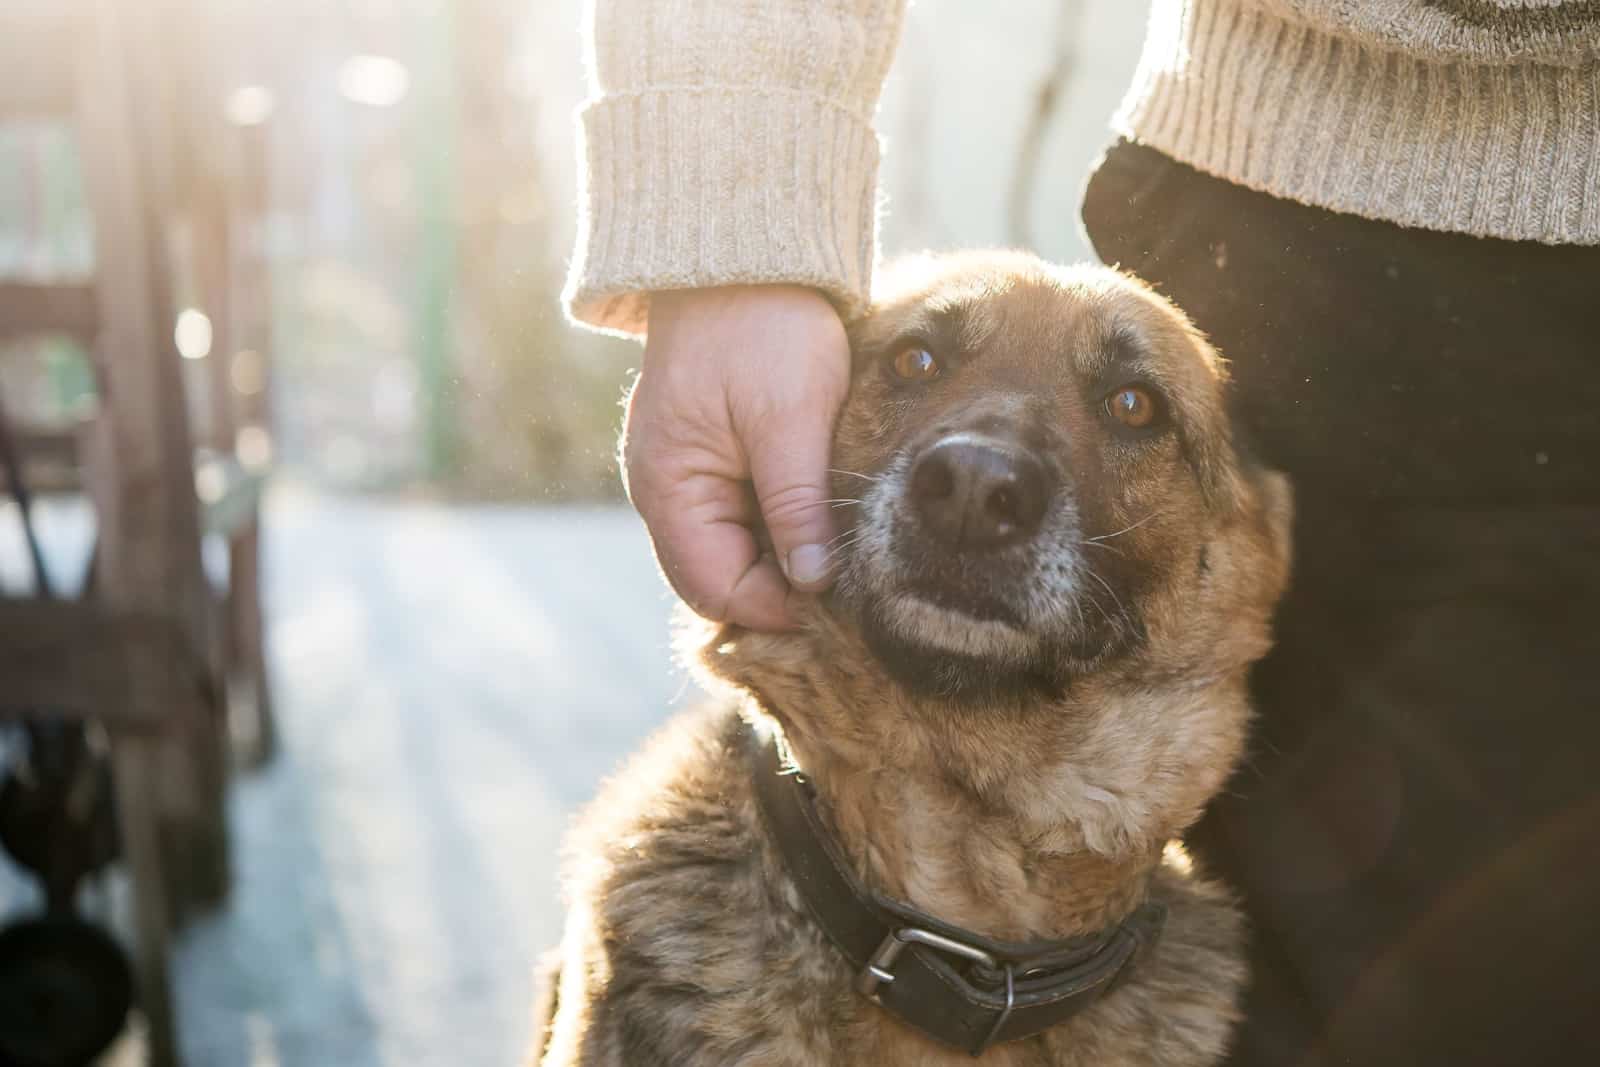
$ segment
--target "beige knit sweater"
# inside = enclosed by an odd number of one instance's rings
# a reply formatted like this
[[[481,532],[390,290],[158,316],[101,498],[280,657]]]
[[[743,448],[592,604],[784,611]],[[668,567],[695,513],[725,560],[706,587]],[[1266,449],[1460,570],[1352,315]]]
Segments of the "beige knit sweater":
[[[1600,2],[1552,0],[1153,0],[1144,54],[1113,129],[1207,172],[1278,196],[1403,225],[1549,243],[1600,244]],[[565,295],[572,316],[592,326],[629,333],[642,332],[651,290],[786,281],[820,288],[849,316],[865,306],[874,256],[878,144],[871,121],[899,31],[904,0],[595,0],[589,66],[593,94],[579,115],[583,142],[580,236]]]

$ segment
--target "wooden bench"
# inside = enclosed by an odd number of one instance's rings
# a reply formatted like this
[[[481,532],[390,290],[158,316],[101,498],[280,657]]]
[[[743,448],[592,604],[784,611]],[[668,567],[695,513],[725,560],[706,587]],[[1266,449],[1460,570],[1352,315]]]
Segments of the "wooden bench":
[[[94,228],[94,275],[86,279],[0,278],[0,340],[49,332],[74,337],[93,359],[99,396],[93,416],[70,427],[23,427],[18,434],[31,485],[86,494],[95,511],[97,536],[90,595],[77,602],[0,599],[0,715],[46,708],[98,720],[109,733],[124,859],[133,884],[136,971],[147,1028],[148,1062],[163,1067],[179,1063],[167,967],[169,932],[196,907],[222,899],[229,881],[225,808],[227,696],[246,689],[264,752],[272,741],[261,624],[258,510],[264,473],[240,461],[234,448],[242,417],[259,424],[265,410],[243,411],[229,383],[234,321],[250,321],[234,303],[239,290],[259,290],[261,277],[235,279],[229,239],[238,211],[261,207],[260,174],[244,187],[252,202],[240,205],[214,147],[226,143],[219,98],[206,97],[201,9],[171,1],[81,0],[77,3],[0,9],[0,123],[17,117],[66,119],[74,126]],[[173,335],[178,268],[189,267],[197,299],[213,319],[214,341],[205,376],[210,418],[195,432]],[[208,533],[229,543],[229,578],[219,598],[207,584],[200,541]],[[173,233],[181,225],[190,236],[193,263],[175,264]],[[249,338],[249,347],[265,352],[265,335]],[[260,164],[259,141],[242,158]]]

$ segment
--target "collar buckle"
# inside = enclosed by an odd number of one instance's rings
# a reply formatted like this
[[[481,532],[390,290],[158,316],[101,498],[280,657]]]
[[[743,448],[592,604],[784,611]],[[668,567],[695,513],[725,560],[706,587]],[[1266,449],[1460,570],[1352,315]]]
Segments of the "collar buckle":
[[[855,987],[862,995],[875,999],[878,985],[894,982],[894,975],[891,969],[896,960],[908,944],[916,943],[981,964],[991,969],[1010,971],[1009,964],[1002,965],[991,953],[977,947],[920,927],[906,926],[892,930],[882,941],[857,976]]]
[[[977,1055],[997,1042],[1018,1040],[1041,1032],[1084,1010],[1121,981],[1142,948],[1159,936],[1167,911],[1163,905],[1148,901],[1120,922],[1096,935],[1063,940],[1020,943],[997,942],[942,922],[906,904],[875,894],[860,883],[818,812],[813,791],[786,764],[775,740],[751,731],[757,800],[786,870],[817,928],[856,970],[852,984],[857,992],[930,1038]],[[926,950],[904,955],[907,945],[920,945]]]
[[[981,1041],[970,1051],[973,1056],[981,1055],[994,1041],[1013,1010],[1015,998],[1015,968],[1010,961],[1000,961],[990,952],[950,937],[920,927],[904,926],[891,931],[880,943],[856,977],[855,988],[859,993],[876,1002],[879,985],[892,983],[895,979],[892,967],[908,944],[921,944],[938,951],[966,959],[1003,974],[1005,983],[1005,1004]]]

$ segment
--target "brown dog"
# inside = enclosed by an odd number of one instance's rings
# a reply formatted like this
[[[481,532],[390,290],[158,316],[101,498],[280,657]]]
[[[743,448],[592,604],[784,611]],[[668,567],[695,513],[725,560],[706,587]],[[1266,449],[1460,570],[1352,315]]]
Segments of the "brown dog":
[[[836,495],[849,500],[850,532],[839,546],[839,583],[792,635],[699,630],[699,662],[733,693],[723,706],[672,723],[603,793],[572,838],[569,917],[553,1018],[539,1026],[543,1065],[870,1064],[1014,1064],[1212,1064],[1224,1054],[1244,977],[1241,918],[1223,890],[1194,876],[1175,845],[1240,759],[1248,717],[1246,669],[1268,649],[1270,614],[1287,581],[1290,502],[1285,479],[1242,460],[1229,435],[1220,360],[1179,312],[1139,283],[1103,268],[1057,268],[1018,253],[931,258],[893,272],[870,314],[852,330],[855,379],[835,438]],[[802,773],[778,777],[780,758]]]

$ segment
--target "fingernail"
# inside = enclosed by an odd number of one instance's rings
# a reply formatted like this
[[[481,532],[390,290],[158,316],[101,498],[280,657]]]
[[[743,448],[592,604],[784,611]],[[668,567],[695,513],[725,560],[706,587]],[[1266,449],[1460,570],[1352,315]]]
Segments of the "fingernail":
[[[824,581],[827,576],[827,554],[824,546],[817,544],[808,544],[797,547],[789,553],[786,570],[791,583],[802,585],[810,585]]]

